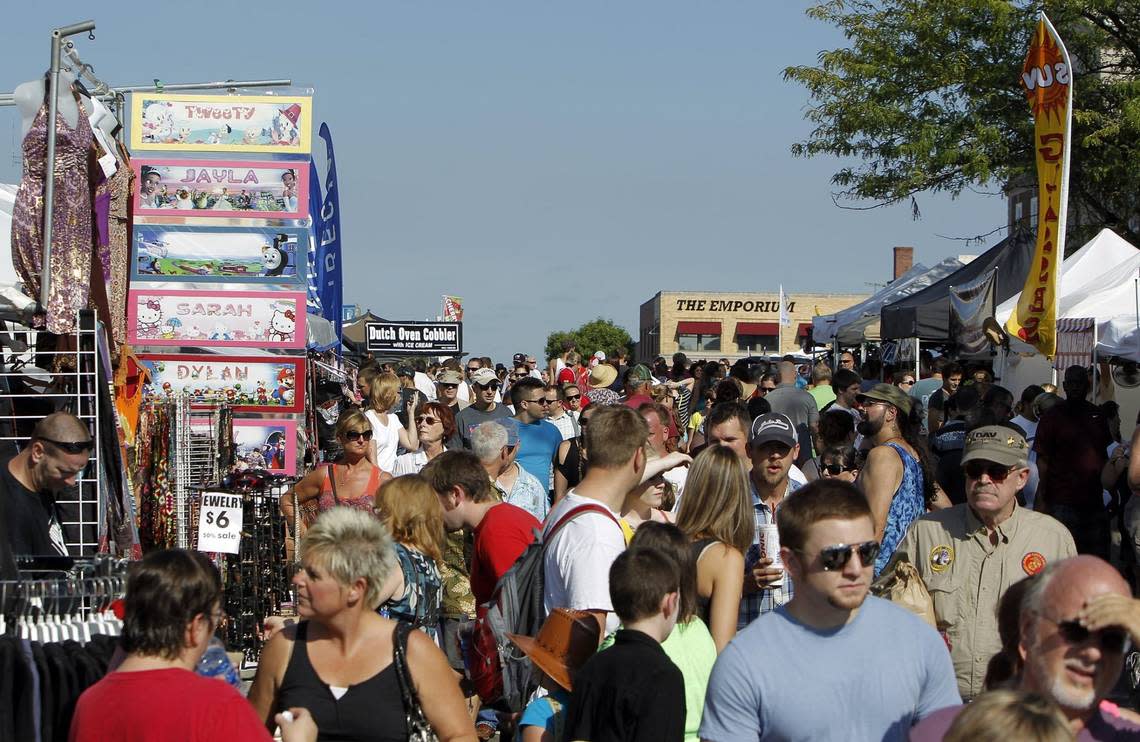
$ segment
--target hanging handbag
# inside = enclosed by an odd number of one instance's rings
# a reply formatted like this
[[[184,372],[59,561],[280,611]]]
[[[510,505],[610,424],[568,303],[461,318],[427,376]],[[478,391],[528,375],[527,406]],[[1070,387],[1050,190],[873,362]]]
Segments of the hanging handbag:
[[[420,703],[408,666],[406,657],[408,637],[413,628],[412,624],[402,621],[397,623],[393,638],[393,655],[405,713],[406,727],[409,742],[438,742],[438,738],[427,720]]]

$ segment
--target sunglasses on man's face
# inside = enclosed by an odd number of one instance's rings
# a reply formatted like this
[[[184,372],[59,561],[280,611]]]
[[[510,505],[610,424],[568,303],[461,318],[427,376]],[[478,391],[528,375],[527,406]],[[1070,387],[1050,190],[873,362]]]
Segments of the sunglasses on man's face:
[[[497,390],[499,386],[497,382],[492,382],[486,385],[476,384],[475,385],[478,389],[478,390],[482,391],[493,390],[491,391]]]
[[[552,402],[544,397],[539,398],[528,400],[521,400],[530,403],[534,403],[539,404],[543,406],[549,406]]]
[[[467,367],[466,370],[468,374],[471,374],[479,370],[480,367]]]
[[[876,541],[868,541],[856,544],[840,544],[824,547],[820,552],[820,562],[824,571],[833,571],[843,569],[849,562],[854,552],[858,552],[860,561],[863,567],[872,566],[880,551],[880,544]]]
[[[566,395],[565,400],[567,402],[572,403],[576,401],[580,400],[581,396],[579,393],[575,395]]]
[[[1003,483],[1012,472],[1012,467],[991,462],[975,460],[967,463],[964,467],[967,477],[971,479],[980,479],[984,473],[992,481],[996,484]]]
[[[1059,622],[1046,616],[1041,616],[1056,625],[1059,633],[1066,643],[1073,645],[1084,644],[1093,634],[1097,635],[1098,645],[1103,652],[1124,653],[1130,648],[1131,642],[1130,636],[1126,631],[1116,628],[1108,628],[1093,632],[1074,620],[1064,621]]]
[[[93,440],[81,441],[59,441],[47,438],[39,437],[38,440],[54,445],[69,454],[78,454],[87,452],[93,449],[94,445]]]
[[[358,441],[356,440],[370,441],[373,436],[373,431],[370,429],[366,430],[347,431],[345,434],[345,439],[349,441]]]

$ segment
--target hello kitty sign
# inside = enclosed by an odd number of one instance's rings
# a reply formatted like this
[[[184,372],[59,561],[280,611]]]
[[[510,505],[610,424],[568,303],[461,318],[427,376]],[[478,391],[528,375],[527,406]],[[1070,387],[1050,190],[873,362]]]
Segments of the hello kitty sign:
[[[161,346],[279,348],[300,349],[306,346],[305,323],[305,293],[289,291],[276,292],[206,291],[131,289],[128,301],[128,339],[131,344]]]
[[[131,149],[200,152],[238,152],[292,154],[306,154],[310,152],[312,98],[305,96],[294,97],[270,95],[250,96],[135,93],[132,102],[131,133]]]

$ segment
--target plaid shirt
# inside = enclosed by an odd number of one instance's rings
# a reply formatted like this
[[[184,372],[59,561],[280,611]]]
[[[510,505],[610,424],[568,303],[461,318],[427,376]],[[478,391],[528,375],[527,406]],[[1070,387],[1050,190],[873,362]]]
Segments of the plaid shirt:
[[[788,602],[794,596],[794,588],[789,574],[785,573],[782,586],[765,588],[756,592],[744,594],[741,600],[738,621],[738,631],[743,629],[756,618]],[[775,514],[771,508],[762,502],[750,477],[750,487],[753,501],[755,528],[753,543],[745,555],[745,574],[748,575],[761,557],[759,541],[760,526],[775,523]],[[802,486],[789,479],[784,498]]]

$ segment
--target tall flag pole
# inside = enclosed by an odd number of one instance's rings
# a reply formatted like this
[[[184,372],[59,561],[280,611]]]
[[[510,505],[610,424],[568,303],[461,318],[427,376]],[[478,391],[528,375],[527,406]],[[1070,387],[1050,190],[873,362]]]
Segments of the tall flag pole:
[[[334,324],[338,343],[338,354],[342,337],[343,313],[343,269],[341,263],[341,251],[339,194],[333,145],[328,123],[322,123],[318,135],[325,141],[327,154],[327,168],[324,197],[320,213],[320,230],[318,234],[318,265],[317,270],[321,309],[324,317]]]
[[[1021,82],[1026,92],[1034,118],[1034,142],[1039,191],[1036,242],[1033,258],[1017,307],[1005,325],[1010,334],[1033,346],[1044,356],[1055,356],[1059,290],[1059,266],[1064,259],[1070,166],[1073,91],[1070,58],[1062,41],[1046,15],[1041,13],[1023,69]]]

